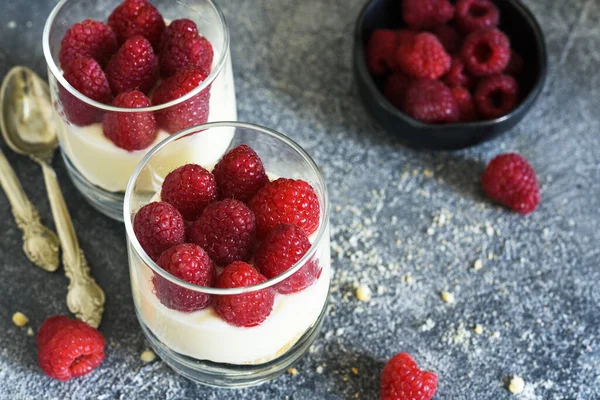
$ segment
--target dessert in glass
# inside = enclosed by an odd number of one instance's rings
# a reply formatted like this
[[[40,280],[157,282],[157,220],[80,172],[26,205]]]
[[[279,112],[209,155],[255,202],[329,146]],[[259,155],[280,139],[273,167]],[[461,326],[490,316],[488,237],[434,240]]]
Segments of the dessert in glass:
[[[114,219],[122,219],[123,198],[128,180],[137,165],[151,147],[175,132],[207,122],[237,120],[236,100],[229,46],[229,32],[221,11],[212,0],[61,0],[46,21],[43,37],[43,49],[47,64],[50,87],[57,120],[60,149],[70,176],[76,187],[95,208]],[[220,137],[215,137],[192,151],[204,151],[206,156],[220,153],[229,147],[232,137],[229,131]]]
[[[330,283],[329,201],[326,187],[320,171],[308,154],[297,144],[281,134],[259,126],[237,122],[215,122],[201,125],[170,136],[147,153],[132,175],[125,194],[124,207],[131,284],[136,313],[142,329],[155,351],[174,369],[188,378],[207,385],[222,387],[241,387],[254,385],[278,376],[306,352],[318,334],[325,312]],[[197,146],[224,135],[233,136],[229,148],[208,153]]]

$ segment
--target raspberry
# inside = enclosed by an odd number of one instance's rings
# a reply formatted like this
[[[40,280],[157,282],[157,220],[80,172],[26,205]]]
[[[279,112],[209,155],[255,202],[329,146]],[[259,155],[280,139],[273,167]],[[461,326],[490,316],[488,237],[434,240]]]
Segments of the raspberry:
[[[431,29],[431,33],[435,35],[443,46],[447,53],[451,54],[455,54],[460,51],[461,44],[462,40],[459,34],[456,29],[451,26],[443,24],[444,25],[439,25]]]
[[[518,105],[519,95],[519,85],[515,79],[507,75],[495,75],[481,80],[476,89],[474,95],[474,101],[479,113],[483,118],[489,119],[493,119],[507,114],[511,111]]]
[[[106,65],[111,56],[118,50],[118,45],[115,33],[110,27],[101,22],[88,19],[82,22],[74,24],[65,34],[61,42],[61,48],[59,54],[59,58],[61,66],[64,71],[68,71],[72,62],[79,57],[90,57],[96,60],[102,66]]]
[[[158,62],[151,45],[149,41],[141,36],[136,36],[127,40],[108,64],[106,70],[110,85],[113,91],[117,94],[133,90],[138,90],[147,94],[157,81],[158,77]]]
[[[306,253],[310,249],[311,244],[305,232],[301,229],[294,225],[284,224],[279,224],[273,229],[261,244],[256,252],[254,262],[255,267],[267,278],[271,279],[283,273],[295,265]],[[317,261],[311,259],[294,274],[289,278],[280,283],[277,287],[278,292],[285,294],[301,291],[314,283],[320,274],[320,269]]]
[[[456,8],[456,23],[460,30],[465,33],[469,33],[488,28],[493,28],[497,26],[499,22],[500,14],[498,8],[489,0],[457,0],[455,8]]]
[[[455,87],[450,89],[453,96],[458,106],[460,115],[460,122],[468,122],[475,121],[477,117],[472,99],[470,92],[466,89],[462,87]]]
[[[101,333],[84,322],[73,320],[65,316],[54,316],[46,319],[41,325],[37,336],[38,352],[38,362],[40,367],[49,377],[63,381],[82,376],[87,374],[99,366],[104,358],[105,340]]]
[[[100,66],[93,58],[87,57],[80,57],[71,62],[69,70],[64,73],[64,77],[71,85],[76,90],[85,96],[93,100],[103,103],[110,103],[112,100],[112,95],[107,78]],[[85,103],[71,94],[69,91],[60,85],[59,91],[59,95],[66,115],[71,123],[81,126],[85,126],[102,120],[102,112],[96,108]]]
[[[182,214],[183,218],[189,221],[196,220],[202,213],[206,206],[217,199],[217,191],[215,178],[211,173],[199,165],[193,164],[187,164],[176,169],[168,174],[165,179],[162,186],[161,195],[162,200],[172,204]]]
[[[113,29],[117,36],[119,43],[123,43],[128,39],[135,36],[143,36],[151,43],[154,49],[158,50],[162,33],[165,28],[165,23],[162,16],[154,6],[145,0],[125,0],[111,13],[108,19],[108,25]]]
[[[425,123],[450,123],[459,121],[460,114],[458,106],[449,88],[440,81],[428,80],[419,80],[412,83],[406,91],[403,111],[413,118]]]
[[[409,27],[413,29],[428,29],[447,22],[454,16],[454,8],[448,0],[404,0],[402,4],[402,9],[404,20]]]
[[[212,286],[216,273],[213,263],[205,251],[197,245],[188,243],[175,246],[163,252],[157,262],[160,267],[170,274],[187,282],[204,287]],[[157,297],[163,305],[170,309],[186,312],[193,312],[207,307],[210,302],[210,295],[187,289],[173,283],[159,275],[155,274],[153,278],[154,289]]]
[[[447,54],[442,45],[436,37],[429,33],[421,33],[414,36],[412,41],[404,43],[399,46],[396,55],[396,60],[400,69],[405,73],[415,78],[437,79],[443,75],[449,70],[451,63],[451,57]]]
[[[308,236],[318,229],[320,214],[320,205],[316,194],[311,185],[304,181],[284,178],[280,178],[267,184],[250,200],[249,207],[255,214],[257,226],[257,237],[264,238],[279,223],[293,224],[304,230]]]
[[[164,202],[152,202],[142,207],[136,214],[134,220],[133,227],[135,235],[142,247],[151,258],[156,261],[164,251],[174,246],[184,243],[186,235],[184,221],[180,213],[171,204]]]
[[[162,75],[166,77],[170,76],[183,69],[190,67],[197,67],[202,69],[208,74],[211,70],[214,54],[212,45],[206,38],[198,33],[197,28],[194,22],[188,19],[180,19],[172,22],[166,29],[162,37],[160,48],[161,52],[160,66]]]
[[[540,193],[537,178],[534,170],[524,157],[514,153],[506,153],[495,157],[487,166],[482,177],[482,183],[485,193],[492,199],[521,214],[525,215],[534,211],[540,201]]]
[[[372,33],[366,49],[366,59],[368,68],[371,73],[377,76],[383,75],[389,71],[393,71],[397,70],[396,54],[397,48],[401,43],[410,42],[414,33],[408,30],[400,30],[378,29]]]
[[[502,72],[508,64],[511,54],[509,38],[505,34],[494,28],[472,32],[465,40],[461,52],[461,58],[467,69],[470,73],[476,76],[488,76]]]
[[[210,85],[196,95],[175,106],[171,106],[164,110],[156,113],[156,117],[160,127],[171,134],[199,124],[206,123],[209,115]],[[194,67],[182,70],[162,82],[154,92],[152,96],[153,104],[163,104],[171,101],[183,96],[197,87],[206,79],[208,75],[203,69]]]
[[[233,199],[227,199],[207,205],[199,219],[194,222],[190,229],[189,236],[190,240],[204,249],[217,264],[226,265],[234,261],[245,261],[250,257],[254,242],[256,225],[254,214],[240,201]]]
[[[438,377],[434,373],[420,370],[412,357],[406,353],[398,353],[386,363],[381,375],[380,388],[381,391],[380,400],[430,400],[434,396],[437,389]]]
[[[509,62],[503,73],[509,75],[518,75],[523,72],[525,63],[522,57],[518,53],[511,49],[511,54]]]
[[[274,290],[268,287],[267,289],[257,290],[242,294],[234,295],[224,295],[214,296],[213,303],[215,310],[220,317],[230,324],[241,327],[251,327],[261,324],[270,314],[273,308],[274,300]],[[216,284],[216,288],[233,288],[244,287],[259,284],[266,281],[266,278],[250,265],[240,261],[236,261],[226,267],[217,279]]]
[[[406,75],[400,72],[390,75],[385,84],[383,93],[389,102],[397,108],[401,109],[403,105],[405,93],[408,87],[412,81],[412,79]]]
[[[453,57],[450,69],[446,75],[443,78],[444,83],[451,88],[456,87],[462,87],[469,88],[472,86],[473,80],[466,71],[463,63],[459,57]]]
[[[145,149],[155,141],[157,134],[157,125],[153,113],[149,112],[107,112],[104,117],[103,126],[104,135],[112,141],[117,146],[126,150],[131,151]],[[125,108],[139,108],[151,106],[150,100],[140,91],[132,91],[119,94],[112,102],[113,106]]]
[[[216,165],[213,170],[219,193],[219,198],[234,198],[246,203],[269,181],[264,168],[262,161],[253,149],[246,145],[240,145],[228,152]]]

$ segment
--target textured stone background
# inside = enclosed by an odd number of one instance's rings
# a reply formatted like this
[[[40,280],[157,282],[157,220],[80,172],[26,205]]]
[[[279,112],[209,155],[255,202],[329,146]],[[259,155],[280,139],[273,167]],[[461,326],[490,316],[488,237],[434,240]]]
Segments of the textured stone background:
[[[449,153],[420,152],[403,147],[368,118],[356,94],[351,71],[352,28],[363,0],[250,1],[219,0],[230,23],[240,119],[269,126],[294,138],[312,154],[325,173],[333,199],[333,248],[335,273],[330,314],[314,350],[298,363],[299,376],[285,375],[266,385],[233,393],[201,387],[175,374],[161,361],[144,366],[138,356],[147,347],[135,319],[129,285],[123,226],[96,213],[80,196],[67,177],[61,159],[54,162],[81,241],[97,279],[108,295],[102,330],[109,343],[106,361],[90,376],[63,384],[46,378],[37,367],[34,339],[11,323],[11,314],[20,310],[29,316],[34,329],[49,315],[67,312],[64,300],[67,282],[61,272],[50,275],[30,265],[21,252],[21,239],[4,196],[0,196],[0,399],[151,399],[231,399],[320,399],[377,398],[379,373],[387,358],[400,351],[410,351],[423,367],[440,375],[438,399],[510,399],[505,383],[507,377],[518,373],[528,384],[520,399],[600,399],[600,294],[599,283],[600,131],[600,2],[596,0],[526,0],[544,27],[550,56],[550,74],[543,95],[524,121],[508,135],[472,150]],[[484,164],[497,153],[516,150],[526,156],[535,167],[543,187],[543,203],[533,215],[524,218],[488,203],[477,184]],[[0,77],[14,64],[26,64],[45,75],[40,32],[54,1],[3,1],[0,19]],[[32,162],[1,145],[47,223],[52,223],[40,172]],[[355,284],[368,284],[375,294],[371,302],[361,303],[352,295]],[[441,289],[455,293],[457,303],[447,306],[438,296]],[[484,268],[477,272],[471,267],[475,259],[482,259]],[[482,335],[472,333],[474,323],[484,326]]]

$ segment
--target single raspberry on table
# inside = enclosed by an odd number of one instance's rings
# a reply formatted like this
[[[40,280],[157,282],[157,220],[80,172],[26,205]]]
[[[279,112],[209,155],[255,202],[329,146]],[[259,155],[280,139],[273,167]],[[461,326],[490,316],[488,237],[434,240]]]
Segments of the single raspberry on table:
[[[111,57],[119,48],[116,36],[111,28],[103,23],[95,20],[87,19],[82,22],[74,24],[65,34],[61,42],[61,47],[59,53],[59,59],[63,71],[68,71],[72,62],[79,57],[89,57],[95,59],[103,68]]]
[[[444,83],[451,88],[456,87],[462,87],[469,88],[473,86],[473,82],[474,80],[465,69],[465,67],[463,63],[459,57],[453,57],[452,62],[450,68],[448,72],[443,78]]]
[[[161,14],[152,4],[145,0],[125,0],[111,13],[108,19],[108,24],[116,34],[118,41],[122,44],[128,39],[135,36],[143,36],[150,42],[155,50],[158,50],[162,34],[165,28],[165,23]]]
[[[430,33],[424,32],[414,36],[412,41],[408,41],[399,46],[396,55],[396,60],[401,71],[412,77],[419,79],[436,79],[442,76],[449,70],[451,63],[451,58],[446,52],[437,37]]]
[[[462,40],[461,36],[455,28],[451,26],[446,24],[442,24],[435,27],[431,29],[431,33],[435,35],[443,46],[447,53],[451,54],[455,54],[460,51]]]
[[[457,0],[455,8],[456,12],[455,16],[456,24],[463,33],[469,33],[488,28],[493,28],[498,25],[500,17],[500,13],[497,7],[489,0]]]
[[[213,172],[216,181],[220,199],[229,198],[233,198],[246,203],[269,181],[263,163],[255,151],[247,145],[240,145],[226,153],[214,167]]]
[[[380,386],[380,400],[431,400],[437,391],[438,378],[435,373],[420,370],[412,357],[407,353],[399,353],[390,359],[385,366],[381,375]]]
[[[390,76],[386,81],[383,92],[384,95],[390,103],[400,110],[403,106],[405,93],[407,89],[412,81],[412,78],[401,72],[397,72]]]
[[[372,33],[366,48],[366,56],[367,66],[370,72],[377,76],[383,75],[390,71],[397,71],[398,69],[396,58],[396,52],[398,47],[402,44],[407,42],[411,42],[415,32],[405,29],[400,30],[382,29],[377,29]]]
[[[468,90],[462,87],[457,86],[451,89],[452,94],[458,106],[460,115],[459,122],[468,122],[475,121],[477,117],[471,94]]]
[[[440,81],[432,80],[417,80],[412,83],[407,90],[405,97],[403,111],[412,117],[422,122],[431,124],[440,123],[449,123],[458,122],[460,115],[458,106],[449,88]]]
[[[488,76],[500,73],[507,67],[511,55],[510,40],[504,33],[494,28],[474,32],[467,36],[463,44],[461,51],[461,59],[470,73],[476,76]]]
[[[104,358],[105,339],[101,333],[84,322],[73,320],[65,316],[54,316],[46,319],[41,325],[37,336],[38,354],[38,362],[40,367],[49,377],[63,381],[85,375],[99,366]]]
[[[213,297],[213,305],[218,315],[229,324],[241,327],[250,327],[258,325],[265,321],[272,311],[274,302],[274,291],[271,287],[266,289],[257,290],[242,294],[232,295],[218,295]],[[226,267],[216,280],[216,287],[225,289],[232,288],[236,288],[256,285],[268,280],[254,268],[248,264],[240,261],[236,261]]]
[[[286,224],[279,224],[273,229],[261,244],[256,252],[254,260],[254,265],[266,278],[271,279],[282,274],[293,266],[307,253],[311,246],[311,244],[305,232],[301,229],[294,225]],[[310,286],[316,281],[319,276],[321,271],[317,260],[311,259],[295,273],[290,277],[278,284],[277,289],[278,293],[286,294],[298,292]]]
[[[280,178],[272,182],[267,183],[249,202],[249,208],[253,211],[256,218],[257,230],[257,237],[263,238],[280,223],[293,224],[304,230],[308,236],[318,229],[320,214],[320,206],[318,198],[312,186],[305,181],[284,178]]]
[[[108,64],[106,71],[111,88],[116,94],[133,90],[138,90],[147,94],[157,81],[158,77],[158,62],[151,45],[149,41],[141,36],[136,36],[126,40],[119,50]]]
[[[536,175],[534,170],[524,157],[514,153],[505,153],[497,156],[491,160],[482,176],[482,183],[485,193],[492,199],[521,214],[525,215],[534,211],[540,201],[540,192]]]
[[[141,246],[152,259],[156,261],[164,251],[174,246],[184,243],[186,237],[185,224],[181,214],[171,204],[164,202],[152,202],[142,207],[135,215],[133,226],[134,232]]]
[[[161,268],[172,275],[185,281],[203,287],[211,287],[214,281],[216,273],[213,263],[205,251],[200,247],[194,244],[185,243],[170,248],[162,253],[157,263]],[[210,295],[187,289],[166,279],[156,273],[152,278],[156,295],[162,304],[168,308],[188,313],[205,308],[210,304]]]
[[[208,121],[210,101],[210,85],[197,94],[186,100],[176,105],[156,113],[156,117],[160,127],[171,134]],[[208,74],[203,68],[191,67],[180,71],[162,82],[154,91],[152,97],[153,104],[157,105],[169,102],[183,96],[196,88],[207,78]]]
[[[194,67],[202,68],[208,75],[211,71],[214,54],[213,48],[208,39],[199,34],[195,23],[188,19],[180,19],[172,22],[165,30],[162,36],[160,47],[161,51],[160,65],[162,76],[168,77],[183,69]]]
[[[506,75],[494,75],[496,76],[486,77],[480,81],[474,93],[474,102],[478,112],[483,117],[487,119],[492,119],[500,117],[507,114],[517,106],[519,101],[519,86],[517,82],[513,77]]]
[[[402,11],[404,20],[409,27],[413,29],[428,29],[447,22],[452,19],[454,12],[454,6],[447,0],[404,0],[402,3]]]
[[[207,205],[213,202],[217,199],[217,191],[215,178],[212,174],[200,165],[192,164],[186,164],[169,173],[164,180],[161,191],[161,199],[173,205],[181,214],[185,220],[193,221],[200,217]]]
[[[200,218],[195,221],[190,228],[189,235],[190,240],[204,249],[216,264],[227,265],[234,261],[244,261],[248,260],[253,249],[256,226],[254,214],[250,211],[244,203],[234,199],[226,199],[208,205],[204,210]]]
[[[104,115],[103,126],[103,133],[108,138],[117,146],[129,151],[139,150],[147,148],[157,138],[157,127],[153,112],[108,112]],[[119,94],[112,102],[113,106],[132,109],[137,108],[149,107],[151,104],[149,99],[140,91],[132,91]]]
[[[511,54],[509,62],[503,73],[509,75],[518,75],[522,73],[525,67],[525,62],[521,55],[515,51],[511,49]]]
[[[113,98],[107,78],[100,66],[92,57],[79,57],[71,62],[70,69],[63,74],[65,78],[73,88],[85,96],[93,100],[106,104],[111,103]],[[65,88],[60,86],[59,91],[59,95],[66,115],[71,123],[81,126],[85,126],[102,120],[102,112],[98,109],[87,104],[73,95]]]

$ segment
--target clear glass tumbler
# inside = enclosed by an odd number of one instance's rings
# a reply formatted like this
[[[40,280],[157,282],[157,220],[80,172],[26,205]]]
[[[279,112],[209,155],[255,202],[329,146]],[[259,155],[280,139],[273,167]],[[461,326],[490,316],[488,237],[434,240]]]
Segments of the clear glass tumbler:
[[[190,125],[207,122],[237,120],[236,100],[229,45],[229,31],[221,11],[212,0],[151,0],[152,4],[159,10],[167,24],[175,19],[188,18],[195,22],[200,33],[212,43],[214,54],[212,68],[209,76],[202,84],[184,96],[167,103],[144,108],[128,109],[104,104],[93,100],[74,89],[64,77],[59,58],[61,42],[67,30],[74,24],[89,19],[106,22],[109,15],[123,0],[62,0],[57,4],[46,21],[43,36],[43,48],[48,68],[49,84],[58,122],[58,135],[61,151],[70,176],[76,187],[97,210],[114,219],[121,220],[123,215],[122,207],[124,194],[128,180],[137,165],[151,147],[172,133],[159,128],[155,142],[145,149],[129,151],[118,147],[103,134],[103,118],[108,113],[123,115],[127,113],[153,113],[155,117],[177,111],[178,107],[186,107],[190,104],[198,104],[198,108],[208,106],[207,119],[194,122]],[[215,137],[211,146],[224,150],[229,146],[232,136]]]
[[[278,376],[305,353],[317,336],[325,314],[331,274],[330,257],[329,214],[330,207],[327,190],[321,172],[309,155],[297,144],[281,134],[259,126],[236,122],[219,122],[201,125],[171,136],[157,145],[146,154],[132,175],[125,194],[124,211],[131,283],[136,312],[143,331],[154,349],[174,370],[193,380],[210,386],[225,387],[243,387],[258,384]],[[314,189],[320,204],[319,228],[309,238],[311,246],[307,253],[292,267],[283,273],[258,285],[229,289],[198,286],[181,280],[162,269],[145,253],[134,233],[133,224],[136,211],[150,202],[159,200],[162,183],[166,175],[176,168],[189,163],[199,164],[209,170],[227,150],[217,146],[207,149],[207,145],[224,135],[233,135],[231,148],[245,143],[255,150],[262,160],[270,179],[281,177],[306,180]],[[220,297],[256,295],[259,291],[273,291],[275,298],[271,313],[261,324],[251,327],[239,327],[229,324],[219,317],[212,305]],[[211,297],[211,305],[204,309],[188,313],[169,308],[169,301],[157,293],[165,284],[170,286],[170,293],[184,293],[186,297]],[[311,285],[296,293],[281,294],[275,290],[279,285],[284,286],[300,273],[305,273],[309,268],[317,278]]]

